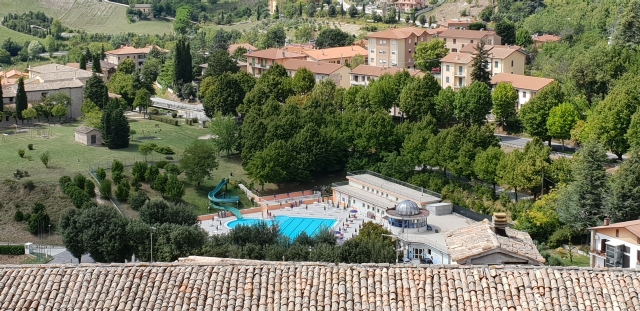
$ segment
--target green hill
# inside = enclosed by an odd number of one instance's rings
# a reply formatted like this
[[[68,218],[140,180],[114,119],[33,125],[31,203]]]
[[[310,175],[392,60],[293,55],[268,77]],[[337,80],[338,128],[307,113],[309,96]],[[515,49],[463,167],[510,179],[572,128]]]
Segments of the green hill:
[[[48,15],[61,20],[64,25],[73,29],[80,29],[92,33],[118,33],[131,32],[143,34],[162,34],[172,32],[172,23],[168,21],[142,21],[130,24],[126,17],[126,8],[125,6],[94,0],[0,0],[0,15],[8,13],[19,13],[31,11],[41,11]]]

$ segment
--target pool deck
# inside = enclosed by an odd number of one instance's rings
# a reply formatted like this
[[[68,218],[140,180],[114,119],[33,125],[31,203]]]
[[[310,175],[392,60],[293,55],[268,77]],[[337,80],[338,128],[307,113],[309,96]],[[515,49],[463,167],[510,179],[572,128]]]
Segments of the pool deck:
[[[344,238],[341,243],[357,235],[357,229],[366,221],[370,221],[369,219],[365,219],[360,215],[346,226],[345,223],[350,215],[349,211],[341,208],[334,208],[325,203],[314,203],[307,206],[303,206],[292,208],[285,208],[271,211],[272,216],[282,216],[310,218],[329,219],[336,219],[337,221],[332,230],[342,230]],[[234,217],[228,217],[223,219],[207,220],[201,221],[200,226],[211,235],[227,234],[230,230],[226,224],[237,219]],[[245,219],[263,219],[262,213],[243,214]]]

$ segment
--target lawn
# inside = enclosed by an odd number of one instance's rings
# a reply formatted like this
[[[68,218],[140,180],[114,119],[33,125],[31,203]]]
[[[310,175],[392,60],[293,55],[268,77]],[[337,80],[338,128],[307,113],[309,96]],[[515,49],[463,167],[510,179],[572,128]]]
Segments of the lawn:
[[[31,41],[36,40],[42,42],[42,39],[41,39],[37,37],[21,33],[2,26],[0,26],[0,42],[4,42],[7,38],[11,38],[11,40],[20,44],[21,45],[26,41]]]
[[[123,6],[95,0],[23,0],[19,1],[11,0],[0,0],[1,15],[5,13],[19,13],[31,11],[41,11],[49,16],[60,19],[64,25],[73,29],[79,29],[84,30],[90,33],[111,33],[113,34],[130,32],[142,34],[163,34],[172,32],[172,23],[169,21],[143,21],[135,23],[129,23],[126,17],[126,6]]]

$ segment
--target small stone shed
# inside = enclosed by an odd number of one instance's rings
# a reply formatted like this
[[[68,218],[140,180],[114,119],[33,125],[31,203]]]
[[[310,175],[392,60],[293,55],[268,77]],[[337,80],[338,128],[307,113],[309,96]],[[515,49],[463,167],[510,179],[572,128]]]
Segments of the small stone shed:
[[[97,129],[85,126],[80,126],[75,129],[75,141],[83,144],[88,146],[92,146],[97,145],[97,146],[102,145],[103,140],[101,131]]]

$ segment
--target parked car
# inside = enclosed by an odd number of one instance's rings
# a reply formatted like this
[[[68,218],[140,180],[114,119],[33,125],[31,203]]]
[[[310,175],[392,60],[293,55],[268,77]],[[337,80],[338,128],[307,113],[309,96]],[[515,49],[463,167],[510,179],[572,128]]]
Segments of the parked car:
[[[432,259],[428,258],[421,258],[420,260],[420,264],[433,264],[433,263]]]

